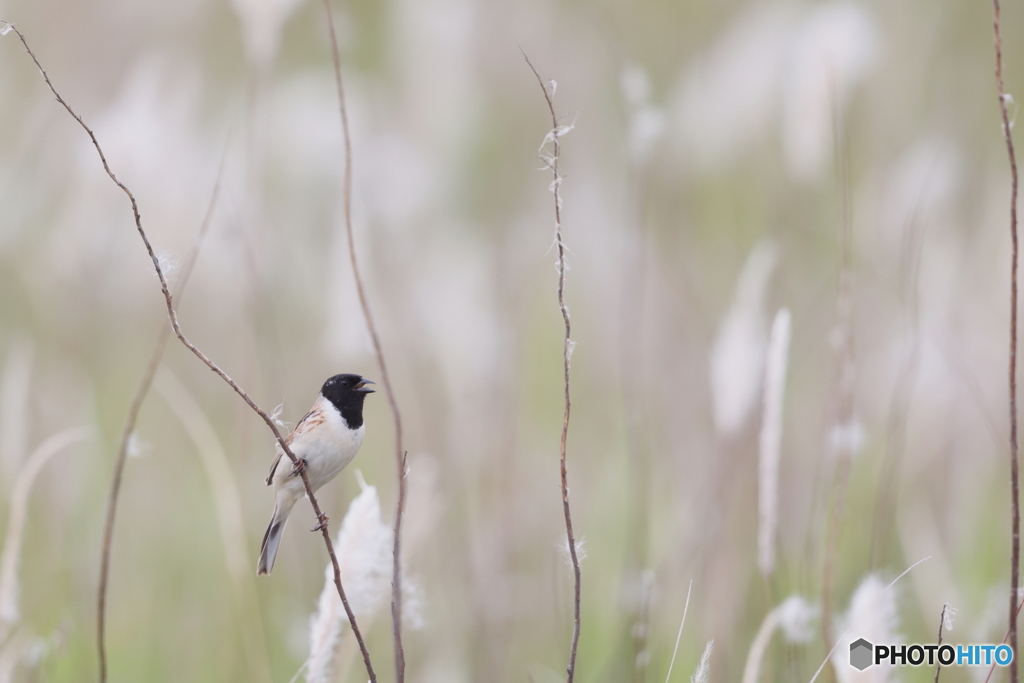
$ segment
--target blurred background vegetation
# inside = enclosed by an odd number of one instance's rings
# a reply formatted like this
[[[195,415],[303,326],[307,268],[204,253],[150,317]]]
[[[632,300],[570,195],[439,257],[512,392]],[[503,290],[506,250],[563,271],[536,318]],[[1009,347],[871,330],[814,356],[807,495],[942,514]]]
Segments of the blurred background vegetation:
[[[357,1],[336,5],[353,136],[356,243],[404,417],[410,466],[405,563],[421,617],[405,638],[410,682],[562,680],[573,614],[558,483],[562,329],[555,298],[552,201],[536,150],[550,127],[540,90],[519,49],[559,85],[554,105],[574,129],[563,138],[563,215],[575,342],[569,476],[576,531],[586,542],[578,681],[663,681],[692,579],[692,595],[672,679],[687,680],[712,637],[711,681],[738,681],[762,619],[790,594],[831,611],[839,635],[856,588],[874,572],[885,584],[924,556],[933,556],[892,588],[893,617],[881,620],[904,642],[933,642],[944,602],[959,609],[950,642],[998,642],[1004,634],[1010,551],[1006,383],[1009,271],[1008,172],[994,87],[991,8],[984,2],[910,0],[491,2],[464,0]],[[93,127],[116,174],[134,191],[150,238],[169,264],[183,266],[223,169],[210,228],[179,310],[185,333],[268,409],[283,402],[283,420],[299,420],[325,378],[339,371],[378,375],[354,289],[341,214],[342,145],[323,6],[296,0],[137,3],[124,0],[0,0],[0,16],[21,29],[63,96]],[[159,288],[122,193],[105,177],[85,134],[53,99],[13,33],[0,39],[0,526],[27,456],[54,434],[85,426],[40,472],[30,494],[11,635],[0,657],[0,675],[16,681],[83,681],[95,676],[95,600],[106,497],[125,415],[165,318]],[[303,662],[326,559],[311,517],[296,516],[273,576],[255,580],[256,553],[273,503],[263,483],[274,449],[267,427],[222,383],[173,340],[142,412],[127,467],[113,550],[107,634],[112,681],[288,681]],[[771,321],[783,306],[792,313],[779,486],[777,562],[767,574],[758,570],[758,441],[765,346]],[[358,488],[356,470],[380,490],[386,522],[394,512],[395,474],[388,406],[379,393],[367,402],[367,438],[356,461],[319,496],[336,529]],[[767,651],[760,680],[809,680],[828,651],[820,618],[806,643],[775,636]],[[1024,86],[1024,9],[1008,2],[1003,14],[1008,92]],[[381,680],[391,680],[391,628],[385,608],[364,626]],[[338,681],[366,680],[347,634]],[[841,305],[844,229],[848,231],[848,316]],[[930,680],[931,670],[902,670],[903,680]],[[943,680],[974,680],[975,671],[953,670]]]

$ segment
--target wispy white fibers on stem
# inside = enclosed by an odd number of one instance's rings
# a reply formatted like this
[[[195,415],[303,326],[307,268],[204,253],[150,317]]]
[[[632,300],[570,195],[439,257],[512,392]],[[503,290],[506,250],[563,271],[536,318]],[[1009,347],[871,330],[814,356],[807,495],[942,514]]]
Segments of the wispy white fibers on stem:
[[[356,617],[368,623],[389,601],[391,589],[392,549],[393,529],[382,521],[380,503],[375,487],[367,485],[359,474],[359,481],[362,491],[351,503],[341,526],[335,545],[343,581],[347,588],[350,604]],[[317,612],[310,619],[310,654],[307,663],[306,680],[310,683],[326,683],[336,678],[336,652],[346,617],[334,585],[333,567],[329,564],[325,571],[325,584],[319,600]]]
[[[711,639],[707,643],[695,672],[691,678],[691,683],[707,683],[710,673],[710,658],[715,640]]]
[[[773,574],[775,563],[775,541],[778,523],[778,487],[783,425],[782,419],[791,324],[789,309],[782,308],[776,315],[769,338],[764,385],[762,424],[759,443],[759,532],[758,536],[759,566],[762,575],[767,576]]]
[[[800,596],[791,596],[772,610],[765,618],[750,647],[741,683],[757,683],[764,654],[776,629],[781,628],[789,642],[798,643],[807,642],[813,636],[812,622],[818,616],[819,609]]]
[[[8,527],[0,560],[0,645],[6,640],[12,626],[16,624],[20,616],[18,606],[18,583],[17,572],[20,561],[21,542],[27,515],[28,497],[36,477],[45,464],[55,455],[65,448],[88,437],[91,433],[90,428],[78,427],[64,430],[43,441],[24,462],[11,495],[8,520]]]
[[[554,198],[555,230],[555,242],[558,252],[556,266],[558,275],[557,298],[565,329],[563,348],[563,369],[564,407],[560,446],[560,479],[567,543],[574,574],[574,624],[567,669],[567,683],[573,683],[581,624],[581,575],[570,509],[567,467],[567,440],[571,409],[570,390],[570,358],[575,345],[572,340],[570,319],[564,296],[567,265],[565,254],[567,250],[562,239],[561,209],[562,205],[559,190],[562,178],[559,172],[560,152],[560,138],[572,130],[573,126],[560,125],[552,102],[557,85],[554,80],[545,82],[524,53],[524,57],[542,89],[553,126],[544,139],[539,151],[540,157],[553,174],[550,189]],[[545,153],[550,148],[550,154]]]

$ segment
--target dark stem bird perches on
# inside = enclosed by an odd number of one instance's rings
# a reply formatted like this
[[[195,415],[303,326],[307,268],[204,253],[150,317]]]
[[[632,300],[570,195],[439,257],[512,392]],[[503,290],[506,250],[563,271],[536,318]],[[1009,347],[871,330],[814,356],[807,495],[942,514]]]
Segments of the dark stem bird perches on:
[[[272,418],[223,370],[191,342],[184,335],[179,325],[172,297],[160,262],[143,228],[137,202],[131,191],[113,173],[93,131],[59,94],[21,32],[8,22],[4,22],[5,28],[14,31],[39,70],[51,92],[58,101],[86,132],[98,154],[107,176],[123,191],[130,201],[136,227],[157,274],[171,326],[177,338],[211,370],[221,377],[267,424],[286,456],[294,463],[298,462]],[[371,663],[369,654],[342,585],[339,566],[329,534],[327,517],[323,513],[311,488],[306,472],[300,468],[300,473],[333,566],[335,584],[357,641],[371,682],[376,683],[376,676]],[[105,656],[102,631],[99,636],[99,648],[101,660],[100,679],[101,683],[106,680]],[[101,585],[99,590],[104,591],[107,586]]]
[[[1019,490],[1016,380],[1018,268],[1017,200],[1018,190],[1018,175],[1012,131],[1003,76],[1002,42],[1000,28],[1000,0],[993,0],[993,23],[995,58],[995,73],[1003,131],[1011,174],[1010,221],[1011,246],[1010,338],[1008,379],[1009,385],[1011,501],[1012,536],[1011,555],[1011,576],[1009,602],[1009,643],[1013,651],[1009,669],[1009,683],[1018,683],[1017,642],[1017,610],[1019,579],[1020,533]]]
[[[337,91],[339,99],[339,111],[344,144],[343,209],[348,251],[359,300],[381,375],[381,380],[393,418],[398,491],[393,536],[392,591],[391,609],[393,626],[394,660],[396,672],[396,683],[404,683],[405,661],[401,627],[402,610],[401,585],[401,532],[406,495],[406,452],[403,447],[403,434],[401,417],[383,352],[381,343],[362,278],[355,247],[351,208],[352,186],[352,162],[351,141],[340,56],[332,14],[330,0],[323,0],[328,27]]]
[[[577,650],[580,631],[581,575],[571,517],[566,462],[566,447],[571,408],[570,393],[570,360],[574,344],[571,338],[570,318],[564,299],[565,274],[566,270],[565,247],[562,239],[560,186],[562,178],[558,171],[560,152],[559,138],[572,128],[559,126],[552,99],[555,88],[554,80],[545,83],[524,52],[524,57],[542,88],[552,123],[552,130],[545,136],[542,151],[549,141],[552,145],[552,152],[549,156],[541,152],[541,158],[553,174],[551,188],[554,198],[555,224],[555,241],[558,255],[557,268],[558,276],[557,299],[565,330],[563,345],[564,412],[560,443],[560,463],[561,489],[568,548],[574,573],[574,626],[567,669],[567,683],[573,683]]]

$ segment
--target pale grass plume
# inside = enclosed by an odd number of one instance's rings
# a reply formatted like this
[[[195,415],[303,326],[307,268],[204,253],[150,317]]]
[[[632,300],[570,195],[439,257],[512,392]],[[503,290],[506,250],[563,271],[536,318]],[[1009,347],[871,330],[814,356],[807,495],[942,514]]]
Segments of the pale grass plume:
[[[815,623],[821,612],[817,605],[799,596],[791,596],[775,608],[778,618],[778,624],[782,631],[784,636],[789,643],[800,644],[809,642],[815,634]]]
[[[782,87],[781,138],[786,166],[793,178],[812,182],[826,169],[832,149],[836,111],[843,112],[853,90],[870,72],[877,59],[878,31],[874,19],[863,4],[842,0],[814,4],[800,20],[789,43],[790,57],[783,75]]]
[[[791,596],[770,611],[763,621],[749,649],[741,683],[754,683],[758,681],[765,652],[776,630],[781,630],[789,643],[807,643],[813,635],[813,623],[817,619],[819,611],[817,607],[800,596]]]
[[[237,16],[241,25],[247,57],[251,65],[264,68],[273,62],[278,52],[281,36],[285,23],[298,6],[302,4],[302,0],[232,0],[231,5]]]
[[[864,579],[851,600],[851,609],[847,616],[842,633],[812,677],[809,683],[815,683],[827,664],[832,662],[836,667],[844,663],[839,653],[842,645],[848,653],[849,644],[860,636],[871,640],[872,636],[861,633],[851,636],[855,628],[864,628],[878,634],[872,642],[895,642],[896,636],[893,632],[896,619],[895,595],[890,592],[895,585],[915,568],[932,559],[934,555],[929,555],[912,564],[887,585],[880,589],[881,583],[876,574],[870,574]],[[886,681],[891,679],[885,678],[856,678],[857,682],[870,681]],[[846,683],[848,679],[837,673],[840,683]],[[876,626],[871,627],[872,616]],[[850,671],[855,671],[852,667],[846,666]],[[871,667],[878,670],[884,667]]]
[[[713,344],[710,360],[710,376],[713,404],[713,414],[716,430],[723,435],[733,435],[742,428],[757,399],[764,369],[766,341],[763,305],[764,294],[777,260],[776,248],[769,242],[760,242],[750,253],[738,279],[734,301],[721,322]]]
[[[851,598],[849,609],[845,617],[844,631],[831,655],[832,665],[839,683],[887,683],[896,680],[895,668],[885,664],[872,666],[861,672],[849,666],[849,644],[857,639],[864,638],[873,643],[900,643],[896,630],[897,624],[896,591],[892,590],[875,574],[869,574],[863,579]]]
[[[21,619],[18,601],[19,587],[18,578],[22,541],[27,515],[28,501],[32,486],[41,470],[51,458],[66,448],[92,435],[92,429],[85,427],[77,427],[64,430],[47,438],[28,456],[20,470],[12,491],[10,499],[7,530],[0,559],[0,645],[4,642]]]
[[[352,501],[341,525],[335,545],[340,567],[341,576],[353,612],[361,624],[369,625],[389,601],[391,591],[392,551],[393,529],[382,521],[380,503],[376,487],[367,485],[361,474],[356,472],[362,492]],[[337,675],[337,652],[346,616],[334,585],[333,567],[329,564],[325,570],[325,583],[319,599],[317,611],[310,619],[310,653],[306,665],[306,680],[310,683],[324,683],[335,680]],[[403,586],[410,583],[403,580]]]
[[[714,41],[698,55],[679,76],[670,128],[687,160],[699,169],[721,169],[731,164],[765,133],[777,116],[786,50],[792,38],[795,10],[787,2],[747,3],[731,14],[732,20],[718,32]]]
[[[11,683],[16,680],[37,680],[40,676],[38,669],[45,658],[52,652],[61,646],[66,637],[62,627],[47,638],[32,634],[28,628],[19,628],[6,643],[0,643],[0,683]],[[20,667],[25,675],[15,678],[15,673]]]
[[[778,311],[772,326],[768,344],[763,395],[763,411],[759,445],[759,523],[758,546],[759,567],[762,575],[769,576],[773,573],[775,564],[775,545],[778,523],[778,505],[779,471],[783,426],[783,408],[791,324],[789,309],[783,308]]]
[[[713,650],[714,643],[714,639],[710,639],[707,643],[699,662],[697,668],[691,678],[691,683],[707,683],[710,676],[710,657]]]
[[[19,629],[0,649],[0,683],[11,683],[14,679],[15,671],[22,659],[31,641],[31,636],[27,630]]]

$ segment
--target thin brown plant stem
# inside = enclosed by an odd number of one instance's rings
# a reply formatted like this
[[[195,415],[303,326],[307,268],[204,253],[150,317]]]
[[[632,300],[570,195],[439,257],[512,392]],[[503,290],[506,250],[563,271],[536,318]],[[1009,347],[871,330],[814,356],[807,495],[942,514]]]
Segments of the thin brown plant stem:
[[[577,556],[570,509],[566,461],[566,447],[571,408],[570,393],[570,361],[572,346],[570,318],[564,299],[565,271],[565,247],[562,239],[560,210],[561,202],[559,191],[561,180],[558,170],[560,151],[559,137],[563,134],[560,130],[552,99],[554,87],[550,89],[524,52],[524,58],[541,86],[552,121],[552,130],[545,139],[552,141],[552,155],[543,159],[553,173],[552,190],[554,197],[555,225],[555,239],[558,256],[558,279],[557,298],[565,330],[563,349],[564,410],[560,444],[560,471],[563,508],[567,537],[567,544],[574,572],[574,626],[567,670],[567,683],[572,683],[574,677],[577,649],[580,632],[581,576],[579,560]]]
[[[1008,97],[1004,87],[1002,45],[1000,26],[1000,0],[993,0],[993,23],[995,58],[995,73],[1003,131],[1011,174],[1010,229],[1012,246],[1011,259],[1009,378],[1010,447],[1012,542],[1011,549],[1011,577],[1009,607],[1009,643],[1013,653],[1010,664],[1009,683],[1018,683],[1017,646],[1018,642],[1017,629],[1016,606],[1018,599],[1020,548],[1020,526],[1017,416],[1016,359],[1017,348],[1018,248],[1017,218],[1018,173],[1012,134],[1012,128],[1007,105]]]
[[[944,604],[940,615],[940,619],[936,649],[942,645],[942,639],[943,629],[946,611],[949,606],[948,604]],[[934,683],[939,683],[940,674],[942,666],[941,661],[937,665],[934,679]]]
[[[402,420],[377,329],[362,278],[355,246],[351,206],[352,202],[352,147],[340,57],[330,0],[323,0],[329,33],[336,84],[339,100],[339,111],[344,143],[343,210],[349,256],[360,303],[381,375],[381,383],[385,391],[393,419],[398,492],[393,535],[392,594],[391,608],[393,627],[394,657],[396,673],[396,683],[404,683],[405,659],[401,628],[402,607],[401,586],[401,531],[406,495],[406,452],[403,447]]]
[[[151,357],[130,404],[120,442],[107,504],[98,591],[97,628],[97,643],[101,681],[106,681],[107,669],[105,638],[106,610],[112,546],[117,504],[130,443],[142,404],[149,392],[162,359],[171,330],[169,325],[163,324]],[[219,193],[226,151],[225,147],[209,204],[191,252],[186,260],[176,295],[179,302],[192,271],[210,224]]]
[[[223,370],[191,342],[181,330],[168,284],[158,258],[142,226],[141,217],[136,199],[126,185],[119,180],[111,170],[94,133],[60,95],[54,86],[24,37],[11,23],[5,22],[6,26],[15,32],[39,70],[51,92],[59,102],[87,133],[98,154],[107,175],[127,196],[131,204],[136,227],[157,274],[172,328],[181,343],[230,386],[269,427],[282,450],[293,463],[301,477],[318,523],[316,529],[322,533],[334,570],[335,584],[352,628],[360,647],[371,683],[376,683],[376,676],[370,661],[369,654],[342,586],[339,566],[329,534],[327,517],[322,512],[312,489],[305,469],[298,466],[299,461],[289,447],[273,419]]]
[[[107,667],[105,637],[107,593],[110,570],[110,561],[117,504],[123,477],[123,473],[130,442],[141,406],[150,389],[162,356],[169,334],[165,325],[161,330],[157,344],[130,405],[122,434],[107,503],[102,550],[98,592],[97,617],[97,645],[99,664],[99,682],[104,683],[107,678]]]

